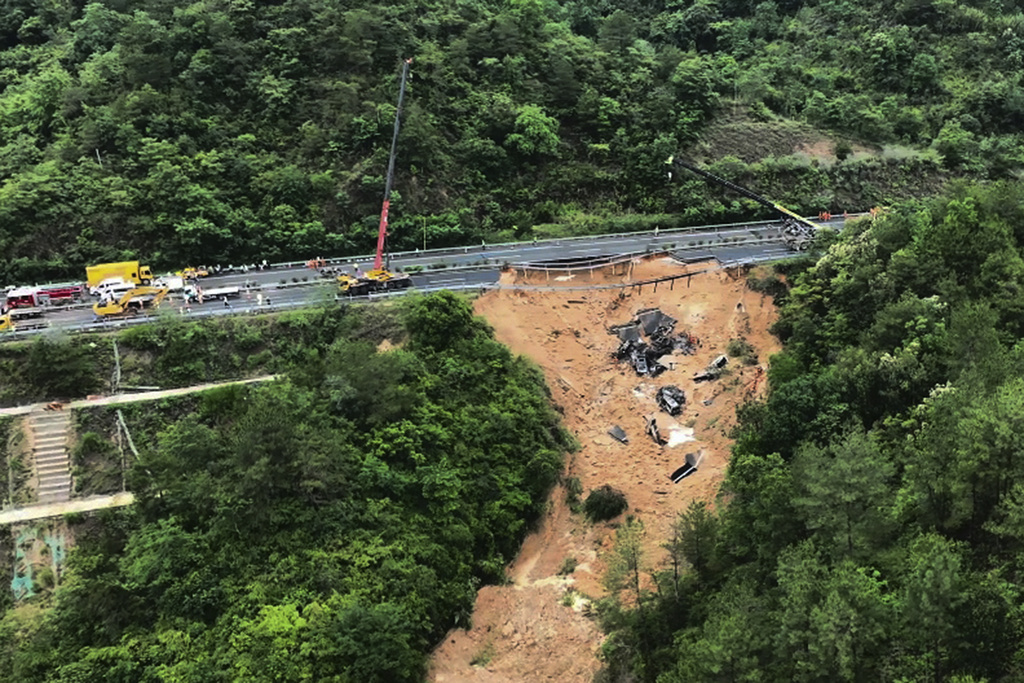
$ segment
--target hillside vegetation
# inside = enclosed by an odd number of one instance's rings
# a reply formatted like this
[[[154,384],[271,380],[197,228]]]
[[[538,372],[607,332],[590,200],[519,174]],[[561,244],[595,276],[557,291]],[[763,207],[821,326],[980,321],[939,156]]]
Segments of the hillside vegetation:
[[[40,334],[34,340],[0,344],[0,408],[41,401],[85,399],[88,394],[112,392],[115,372],[115,343],[119,352],[121,387],[152,386],[164,389],[285,372],[308,359],[325,353],[339,335],[377,345],[385,340],[399,342],[407,335],[401,323],[401,310],[416,305],[418,299],[411,296],[394,306],[364,306],[330,305],[277,314],[187,321],[172,313],[158,318],[157,322],[130,327],[108,336]]]
[[[639,593],[640,609],[628,613],[607,604],[606,625],[614,632],[606,647],[613,672],[631,670],[651,681],[863,681],[1018,680],[1024,651],[1021,566],[1024,559],[1024,233],[1024,192],[1018,184],[960,188],[934,201],[901,205],[879,219],[858,222],[814,265],[795,278],[775,329],[786,342],[784,352],[772,358],[768,400],[741,408],[732,460],[715,510],[697,503],[681,518],[669,547],[678,571],[657,574],[658,591]]]
[[[427,651],[453,626],[467,623],[479,584],[499,581],[555,480],[571,439],[559,426],[539,371],[498,344],[465,303],[446,293],[418,301],[403,321],[409,335],[403,347],[377,353],[370,342],[340,335],[324,353],[309,352],[285,379],[268,385],[227,387],[153,408],[156,418],[139,405],[126,409],[142,454],[127,476],[137,504],[75,525],[76,546],[52,609],[39,618],[33,612],[10,611],[0,623],[0,668],[16,681],[358,681],[388,683],[421,680]],[[84,441],[101,441],[108,432],[100,410],[79,423],[95,428]]]
[[[884,5],[858,0],[795,1],[687,0],[682,3],[520,0],[359,4],[304,0],[258,3],[203,0],[189,4],[144,0],[74,3],[63,0],[5,0],[0,6],[0,254],[0,283],[80,275],[85,263],[138,257],[158,267],[369,252],[382,191],[401,58],[414,57],[393,208],[393,247],[436,246],[529,234],[534,224],[560,222],[584,230],[639,227],[622,215],[670,214],[687,223],[747,218],[760,209],[691,178],[666,179],[665,158],[686,149],[699,158],[724,150],[733,155],[719,170],[803,211],[858,209],[934,191],[948,175],[1004,177],[1020,166],[1024,17],[1013,3],[910,0]],[[759,137],[757,126],[809,125],[835,143],[827,155],[747,154],[745,144],[700,139],[707,123],[727,112],[747,121],[733,136]],[[861,154],[850,143],[870,145]]]

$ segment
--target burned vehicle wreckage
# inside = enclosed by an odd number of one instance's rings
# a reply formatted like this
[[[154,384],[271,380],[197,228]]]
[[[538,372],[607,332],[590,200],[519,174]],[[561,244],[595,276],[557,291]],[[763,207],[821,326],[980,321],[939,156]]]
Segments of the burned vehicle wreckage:
[[[668,369],[659,361],[662,357],[676,350],[688,355],[696,352],[698,340],[687,332],[676,334],[674,330],[677,320],[655,308],[639,311],[631,322],[611,328],[611,332],[619,337],[620,343],[613,355],[617,360],[629,363],[638,376],[656,377]]]

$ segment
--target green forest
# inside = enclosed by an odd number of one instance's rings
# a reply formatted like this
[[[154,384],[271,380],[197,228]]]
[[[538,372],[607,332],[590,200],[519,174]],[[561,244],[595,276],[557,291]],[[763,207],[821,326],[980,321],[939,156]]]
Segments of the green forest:
[[[263,681],[414,682],[422,679],[427,653],[452,626],[467,625],[478,585],[499,582],[562,467],[562,454],[575,443],[561,428],[539,371],[498,344],[466,303],[447,293],[416,301],[401,314],[399,347],[377,353],[373,341],[341,333],[323,352],[308,348],[286,377],[270,384],[219,388],[194,398],[126,408],[141,453],[126,476],[138,500],[132,507],[87,518],[68,516],[76,541],[68,572],[45,618],[35,611],[9,611],[0,624],[0,677],[14,681]],[[110,435],[102,413],[78,418],[88,428],[76,457]]]
[[[769,397],[741,408],[728,474],[715,505],[695,504],[678,520],[676,532],[667,543],[676,571],[654,572],[653,590],[635,590],[633,612],[606,604],[605,623],[613,634],[604,648],[613,672],[633,671],[643,680],[671,683],[698,681],[989,681],[1021,679],[1024,651],[1024,355],[1024,191],[1018,183],[960,187],[937,199],[905,203],[878,219],[855,222],[818,261],[792,278],[775,330],[785,342],[785,350],[771,360]]]
[[[907,0],[882,5],[861,0],[688,0],[674,1],[536,0],[369,3],[282,0],[277,2],[124,0],[84,3],[61,0],[1,0],[0,5],[0,267],[0,283],[81,276],[83,264],[137,257],[160,269],[198,262],[234,263],[368,252],[373,248],[402,58],[413,59],[395,186],[391,247],[440,246],[542,235],[749,219],[765,210],[693,178],[668,179],[664,161],[682,152],[807,214],[860,210],[938,191],[951,177],[1010,178],[1021,165],[1020,125],[1024,104],[1024,18],[1016,4],[993,1]],[[835,145],[829,160],[794,151],[823,135]]]
[[[636,520],[617,519],[608,598],[599,602],[604,683],[719,681],[1024,681],[1024,13],[1018,3],[989,0],[669,0],[536,0],[364,3],[342,1],[0,0],[0,284],[80,277],[87,263],[139,258],[156,269],[369,253],[374,244],[402,60],[412,58],[393,197],[391,249],[406,249],[768,218],[765,208],[697,178],[667,173],[669,155],[683,156],[805,214],[887,208],[827,238],[816,252],[747,283],[774,296],[783,351],[771,359],[767,397],[740,407],[729,468],[717,499],[693,504],[665,540],[667,565],[643,556]],[[0,618],[0,671],[22,682],[273,681],[401,682],[422,680],[428,653],[451,627],[467,625],[478,586],[500,581],[576,443],[561,427],[540,371],[499,344],[463,299],[444,293],[385,307],[332,306],[244,320],[187,322],[173,316],[104,337],[46,338],[0,347],[0,406],[110,390],[116,338],[126,382],[176,385],[278,372],[277,381],[127,411],[143,445],[125,477],[140,501],[129,509],[67,519],[76,539],[67,574],[55,596]],[[77,414],[86,435],[74,455],[77,466],[111,461],[110,414]],[[121,471],[111,466],[79,479],[89,493],[118,489]],[[13,420],[0,420],[0,456],[5,454]]]

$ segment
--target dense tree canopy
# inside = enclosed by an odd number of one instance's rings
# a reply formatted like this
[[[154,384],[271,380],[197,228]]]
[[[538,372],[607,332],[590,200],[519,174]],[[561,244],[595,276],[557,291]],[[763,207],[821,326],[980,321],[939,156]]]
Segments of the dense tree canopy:
[[[662,591],[646,600],[646,618],[634,614],[611,640],[612,661],[657,681],[1011,680],[1020,677],[1024,639],[1020,571],[1024,541],[1021,512],[1024,495],[1024,343],[1020,342],[1024,286],[1022,186],[1002,183],[988,188],[959,187],[939,199],[902,205],[879,218],[855,223],[817,262],[795,277],[776,329],[786,342],[785,352],[773,358],[768,400],[742,408],[736,443],[716,515],[697,505],[681,518],[672,556],[693,570],[659,582]],[[622,647],[631,642],[656,644],[650,647]]]
[[[16,681],[243,680],[260,681],[415,681],[421,679],[426,652],[454,625],[467,623],[478,585],[500,580],[557,475],[569,439],[559,426],[538,370],[494,341],[485,325],[472,317],[467,305],[449,293],[418,300],[409,310],[407,346],[378,353],[371,342],[340,336],[325,354],[309,353],[287,379],[259,388],[228,387],[204,394],[194,410],[174,419],[150,405],[139,412],[137,439],[143,451],[128,476],[138,501],[132,508],[79,525],[69,573],[46,620],[25,623],[12,611],[0,624],[0,665]],[[445,336],[429,334],[443,324]]]
[[[743,111],[769,129],[733,128],[737,145],[788,128],[784,119],[802,120],[854,141],[905,146],[821,168],[803,157],[756,150],[725,161],[734,176],[806,211],[857,209],[935,188],[931,180],[948,173],[1005,176],[1021,164],[1019,132],[1023,107],[1024,14],[999,2],[910,1],[884,7],[863,0],[618,2],[528,0],[378,4],[291,0],[266,4],[202,0],[189,4],[136,0],[84,3],[5,0],[0,7],[0,254],[0,282],[81,274],[82,264],[134,256],[158,266],[369,252],[383,184],[400,59],[414,57],[393,203],[394,246],[414,247],[424,234],[433,247],[523,233],[539,223],[561,220],[595,230],[590,214],[673,213],[690,222],[745,218],[758,209],[696,179],[668,183],[663,161],[698,140],[710,117]]]

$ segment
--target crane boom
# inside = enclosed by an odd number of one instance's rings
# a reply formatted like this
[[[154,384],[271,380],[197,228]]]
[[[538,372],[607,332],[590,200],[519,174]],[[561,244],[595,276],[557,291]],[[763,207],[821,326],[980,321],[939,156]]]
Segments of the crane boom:
[[[804,250],[808,248],[820,226],[789,209],[748,189],[698,167],[682,159],[670,157],[669,163],[674,164],[693,172],[708,180],[722,185],[766,207],[774,210],[783,215],[783,238],[787,245],[796,250]]]
[[[380,217],[378,239],[373,270],[382,270],[386,243],[390,200],[396,156],[398,138],[407,77],[412,59],[411,58],[404,61],[401,77],[400,88],[394,126],[393,137],[390,152],[383,203]]]
[[[766,198],[757,194],[750,190],[718,176],[696,166],[682,159],[673,158],[672,162],[680,166],[697,174],[706,179],[720,184],[748,198],[753,200],[766,207],[777,210],[778,206]]]

